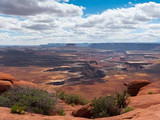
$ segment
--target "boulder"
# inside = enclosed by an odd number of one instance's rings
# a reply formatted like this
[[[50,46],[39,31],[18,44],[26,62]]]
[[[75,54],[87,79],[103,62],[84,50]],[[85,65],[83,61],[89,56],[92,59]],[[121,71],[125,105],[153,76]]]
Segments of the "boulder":
[[[11,82],[7,81],[1,81],[0,79],[0,93],[2,93],[8,90],[13,86]]]
[[[90,104],[88,104],[84,106],[77,110],[72,112],[72,115],[75,117],[80,117],[87,118],[91,118],[92,117]]]
[[[0,81],[9,81],[13,84],[15,80],[13,76],[11,76],[11,75],[0,72]]]
[[[146,80],[134,80],[136,81],[131,81],[131,82],[127,84],[126,83],[123,85],[127,86],[127,93],[132,96],[136,96],[141,88],[151,83],[150,81]]]

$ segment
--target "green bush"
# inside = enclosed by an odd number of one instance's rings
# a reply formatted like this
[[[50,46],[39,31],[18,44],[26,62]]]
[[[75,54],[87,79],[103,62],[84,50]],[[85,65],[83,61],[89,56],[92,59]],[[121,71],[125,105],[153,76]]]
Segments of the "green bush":
[[[61,116],[65,116],[66,114],[64,110],[62,109],[63,110],[59,110],[59,115]]]
[[[119,108],[122,109],[126,107],[127,107],[127,106],[129,103],[129,101],[127,101],[129,96],[130,95],[128,95],[126,90],[125,90],[121,93],[116,93],[116,100],[118,101],[116,101]]]
[[[65,102],[69,104],[73,104],[78,105],[78,104],[83,105],[87,104],[88,102],[86,99],[78,95],[74,94],[69,94],[65,96]]]
[[[149,91],[148,94],[153,94],[153,92],[151,91]]]
[[[134,108],[130,106],[126,106],[128,107],[123,108],[121,112],[121,114],[129,112],[134,110]]]
[[[92,113],[94,118],[105,117],[113,116],[116,115],[120,114],[119,108],[118,107],[116,103],[115,96],[104,96],[106,97],[101,97],[93,99],[91,106],[92,109],[91,112]]]
[[[60,92],[56,94],[58,94],[58,98],[62,100],[65,100],[66,95],[67,94],[63,91]]]
[[[88,101],[84,98],[78,95],[74,94],[67,94],[63,91],[59,92],[57,96],[58,96],[59,99],[63,100],[68,104],[80,105],[84,105],[88,103]]]
[[[5,107],[11,107],[16,104],[18,103],[22,106],[26,106],[26,111],[31,112],[38,113],[42,114],[49,115],[51,114],[53,109],[54,109],[56,103],[56,99],[53,97],[47,92],[39,89],[26,87],[14,87],[8,91],[4,93],[0,96],[0,106]]]
[[[74,107],[76,105],[73,103],[71,103],[71,106]]]
[[[126,91],[121,92],[123,93],[116,93],[116,95],[113,95],[101,97],[93,99],[91,105],[91,113],[92,113],[94,118],[105,117],[114,116],[120,114],[124,107],[125,108],[126,108],[128,104],[129,103],[128,98],[129,97]]]
[[[25,114],[25,112],[26,106],[21,106],[17,104],[13,105],[11,109],[11,113],[24,114]]]

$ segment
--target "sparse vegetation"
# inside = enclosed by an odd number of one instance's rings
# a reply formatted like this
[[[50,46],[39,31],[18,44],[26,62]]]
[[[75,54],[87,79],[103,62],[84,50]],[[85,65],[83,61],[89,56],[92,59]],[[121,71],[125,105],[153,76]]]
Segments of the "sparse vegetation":
[[[57,93],[57,97],[62,100],[65,100],[65,98],[67,94],[63,91],[56,91]]]
[[[78,95],[74,94],[68,94],[67,96],[66,94],[65,101],[66,103],[71,104],[80,105],[78,104],[83,105],[84,105],[88,103],[88,101],[84,98]]]
[[[124,92],[120,94],[120,93],[115,94],[117,95],[111,95],[103,97],[96,98],[92,100],[91,108],[92,107],[91,113],[92,113],[94,118],[107,117],[116,115],[120,114],[123,109],[126,108],[125,113],[128,109],[129,112],[129,107],[127,110],[127,106],[129,102],[128,101],[128,97],[129,97],[126,91],[122,91]]]
[[[116,93],[116,101],[119,108],[122,109],[126,107],[127,107],[127,106],[129,103],[129,101],[127,101],[129,96],[130,95],[128,95],[126,90],[125,90],[120,94],[121,93]]]
[[[59,111],[59,115],[61,116],[65,116],[66,114],[64,110],[62,109],[60,110]]]
[[[73,103],[70,105],[73,107],[76,105]]]
[[[148,94],[153,94],[153,92],[151,91],[149,91]]]
[[[130,106],[126,106],[128,107],[123,108],[121,112],[121,114],[129,112],[134,110],[134,108]]]
[[[74,94],[67,94],[63,91],[62,91],[58,93],[57,94],[58,98],[65,101],[67,104],[78,105],[84,105],[88,103],[88,101],[84,98],[78,95]]]
[[[21,106],[17,104],[14,104],[11,109],[11,113],[24,114],[25,114],[25,112],[26,106]]]
[[[12,107],[12,111],[15,112],[16,109],[23,109],[20,107],[25,106],[26,106],[26,111],[31,112],[43,114],[47,115],[51,115],[52,111],[54,108],[56,103],[56,99],[53,97],[47,92],[43,90],[35,89],[37,88],[21,87],[14,87],[8,91],[4,93],[0,96],[0,106],[5,107]],[[16,106],[19,105],[21,106]],[[18,105],[15,105],[16,104]]]

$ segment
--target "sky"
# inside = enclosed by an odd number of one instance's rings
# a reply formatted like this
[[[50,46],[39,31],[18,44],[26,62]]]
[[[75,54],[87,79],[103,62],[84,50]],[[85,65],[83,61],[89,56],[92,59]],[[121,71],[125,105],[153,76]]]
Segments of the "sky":
[[[146,43],[160,43],[160,1],[158,0],[148,1],[150,0],[0,0],[0,45],[37,45],[51,43],[117,43],[131,43],[135,42]]]

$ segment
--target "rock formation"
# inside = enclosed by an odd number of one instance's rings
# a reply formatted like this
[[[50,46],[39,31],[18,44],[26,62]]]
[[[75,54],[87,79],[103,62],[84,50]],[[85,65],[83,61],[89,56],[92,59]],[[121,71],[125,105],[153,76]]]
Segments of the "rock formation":
[[[21,80],[17,81],[15,81],[14,84],[14,86],[25,86],[36,87],[36,84],[29,82]]]
[[[34,83],[28,82],[27,81],[17,80],[12,76],[8,74],[2,73],[0,71],[0,93],[2,93],[8,90],[14,86],[26,86],[35,87],[36,85]]]
[[[84,106],[77,110],[72,112],[72,115],[75,117],[80,117],[87,118],[91,118],[92,114],[91,113],[91,109],[90,104],[88,104]]]
[[[131,81],[131,82],[127,84],[126,83],[123,85],[127,86],[127,93],[132,96],[136,96],[141,88],[151,83],[152,82],[150,82],[147,80],[134,80],[136,81]]]
[[[0,73],[0,93],[4,92],[9,89],[13,86],[15,80],[13,76],[3,73]]]
[[[130,97],[130,104],[129,105],[134,107],[135,108],[144,108],[142,109],[149,107],[153,105],[160,104],[160,94],[154,94],[150,95],[143,95],[132,97]]]
[[[149,84],[146,86],[141,88],[137,95],[142,95],[155,94],[160,94],[160,82],[155,82],[150,84]]]

